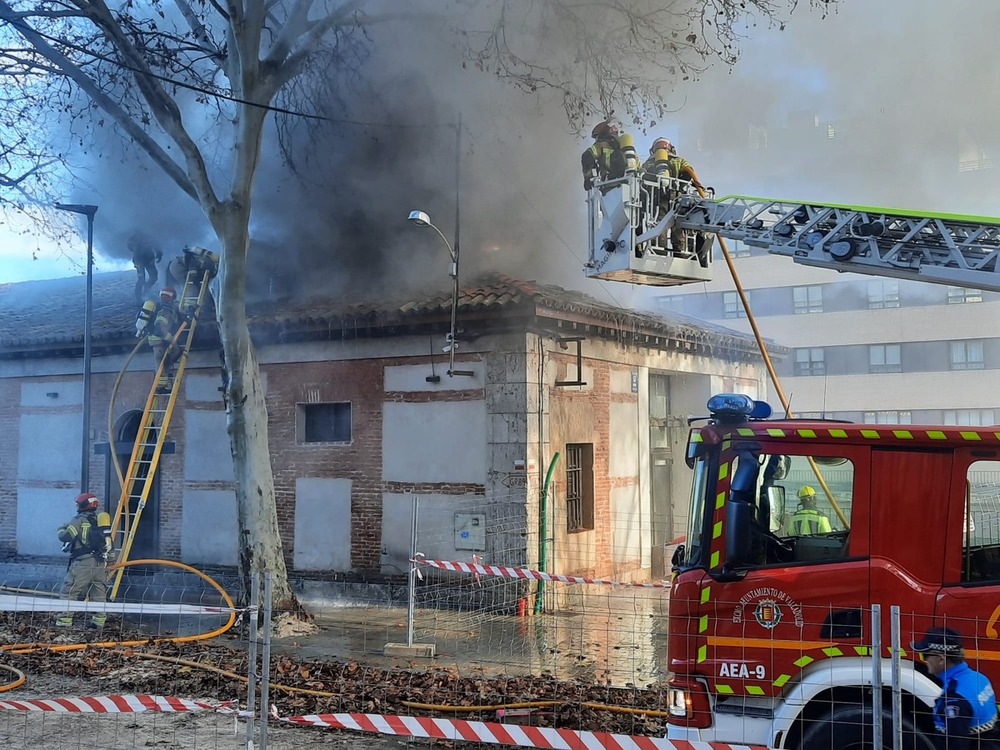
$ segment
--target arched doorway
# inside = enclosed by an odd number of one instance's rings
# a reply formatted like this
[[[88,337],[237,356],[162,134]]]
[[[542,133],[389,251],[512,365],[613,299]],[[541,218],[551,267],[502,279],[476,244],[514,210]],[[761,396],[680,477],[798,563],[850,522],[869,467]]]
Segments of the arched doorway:
[[[132,547],[129,555],[129,559],[155,558],[159,556],[160,482],[158,471],[152,478],[152,484],[147,495],[146,504],[140,517]],[[142,410],[133,409],[126,412],[117,419],[114,428],[114,449],[123,473],[127,473],[130,460],[142,422]],[[106,486],[108,490],[107,502],[109,511],[113,513],[122,495],[122,487],[108,451],[106,463]],[[145,479],[139,479],[133,489],[128,508],[129,519],[134,517]],[[173,453],[173,443],[168,443],[163,446],[162,454]],[[120,536],[115,540],[118,545],[121,540]]]

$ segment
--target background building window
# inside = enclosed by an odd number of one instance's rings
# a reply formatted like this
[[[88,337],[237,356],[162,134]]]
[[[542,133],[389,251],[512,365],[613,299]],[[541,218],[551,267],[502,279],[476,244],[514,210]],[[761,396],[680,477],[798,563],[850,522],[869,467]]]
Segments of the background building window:
[[[897,308],[900,306],[899,297],[899,289],[898,280],[894,279],[883,279],[868,282],[868,309],[874,309]]]
[[[723,309],[724,317],[728,319],[745,318],[746,314],[741,301],[737,292],[732,291],[730,292],[723,292]]]
[[[885,344],[883,345],[873,345],[869,346],[869,372],[874,373],[897,373],[902,371],[901,364],[900,344]]]
[[[864,423],[877,424],[912,424],[912,415],[910,411],[905,411],[889,410],[887,411],[868,411],[864,412]]]
[[[806,348],[795,350],[795,376],[809,376],[824,375],[826,372],[824,350],[821,348]]]
[[[984,368],[983,341],[979,340],[950,341],[950,361],[952,370],[975,370]]]
[[[996,424],[995,417],[995,410],[991,409],[967,409],[963,410],[945,410],[943,413],[943,422],[946,425],[965,426],[971,426],[992,425]]]
[[[673,312],[683,314],[685,305],[685,295],[672,295],[659,297],[657,301],[661,311],[666,312]]]
[[[593,469],[593,444],[566,444],[566,491],[567,513],[567,532],[575,532],[590,530],[594,529],[594,492]]]
[[[947,292],[947,300],[948,304],[978,303],[983,301],[982,291],[977,289],[949,286]]]
[[[320,403],[298,404],[297,439],[299,443],[337,443],[350,442],[352,438],[352,408],[350,402],[340,402],[336,403]]]
[[[793,310],[795,314],[799,314],[818,313],[823,311],[822,287],[818,285],[793,287]]]

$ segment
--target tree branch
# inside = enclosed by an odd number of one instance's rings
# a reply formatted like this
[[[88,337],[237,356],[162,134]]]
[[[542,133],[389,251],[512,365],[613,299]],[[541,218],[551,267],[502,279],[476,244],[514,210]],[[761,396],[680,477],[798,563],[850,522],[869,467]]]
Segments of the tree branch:
[[[150,156],[185,193],[197,200],[198,194],[187,174],[145,130],[113,99],[103,91],[74,63],[55,49],[37,32],[24,21],[18,18],[6,0],[0,0],[0,19],[8,23],[31,44],[38,53],[54,64],[61,74],[75,82],[94,102],[111,116]]]

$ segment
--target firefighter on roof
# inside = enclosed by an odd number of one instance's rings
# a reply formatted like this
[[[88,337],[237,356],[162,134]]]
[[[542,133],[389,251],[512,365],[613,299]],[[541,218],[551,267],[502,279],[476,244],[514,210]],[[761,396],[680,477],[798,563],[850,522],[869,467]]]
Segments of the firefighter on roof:
[[[57,534],[59,541],[63,542],[63,551],[69,553],[70,558],[62,590],[63,597],[70,600],[88,600],[92,602],[105,602],[107,598],[107,574],[106,563],[112,544],[109,513],[96,513],[99,505],[96,495],[84,492],[76,497],[77,514],[72,520],[59,528]],[[100,611],[93,613],[87,627],[99,629],[105,625],[106,614]],[[65,612],[56,619],[56,627],[73,627],[73,613]]]
[[[596,181],[604,181],[624,177],[627,171],[635,171],[640,167],[631,134],[621,132],[621,127],[617,121],[609,119],[597,124],[591,133],[595,143],[584,151],[581,157],[581,162],[584,178],[584,190],[590,190]]]
[[[181,290],[180,311],[185,314],[190,314],[200,293],[200,284],[203,280],[207,281],[214,277],[218,270],[219,255],[202,247],[196,246],[188,246],[183,249],[182,253],[171,260],[167,267],[167,282],[177,289]]]
[[[816,493],[814,488],[808,485],[803,485],[797,493],[799,503],[798,508],[791,518],[789,524],[789,534],[795,536],[804,536],[831,532],[832,528],[828,518],[818,510],[816,503]]]
[[[158,279],[157,263],[162,259],[162,251],[146,236],[140,233],[135,233],[128,239],[128,247],[138,276],[134,292],[137,305],[141,307],[154,287]]]
[[[938,733],[934,738],[936,747],[949,750],[984,750],[1000,747],[996,735],[997,713],[996,697],[992,685],[986,676],[974,670],[966,663],[962,636],[955,630],[945,627],[931,627],[923,638],[910,644],[914,651],[920,654],[928,669],[944,686],[934,705],[934,723]]]

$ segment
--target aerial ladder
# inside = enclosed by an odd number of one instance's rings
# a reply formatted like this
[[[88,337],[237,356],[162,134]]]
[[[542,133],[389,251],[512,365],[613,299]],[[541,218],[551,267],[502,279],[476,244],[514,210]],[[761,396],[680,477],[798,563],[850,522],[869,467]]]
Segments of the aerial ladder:
[[[684,181],[665,176],[631,175],[598,183],[588,192],[589,256],[584,272],[590,277],[659,286],[669,286],[710,280],[715,236],[727,237],[792,258],[796,263],[841,271],[996,291],[1000,291],[1000,218],[924,212],[901,209],[785,200],[737,195],[702,198]]]
[[[128,560],[142,514],[145,508],[162,453],[177,397],[182,384],[188,356],[208,292],[209,283],[217,271],[217,256],[199,248],[200,253],[184,250],[199,261],[186,271],[178,305],[181,316],[181,322],[156,370],[147,398],[129,463],[124,473],[116,466],[121,484],[121,495],[111,522],[113,545],[118,551],[117,562],[122,563]],[[108,596],[112,599],[116,598],[124,572],[124,567],[118,567]]]

